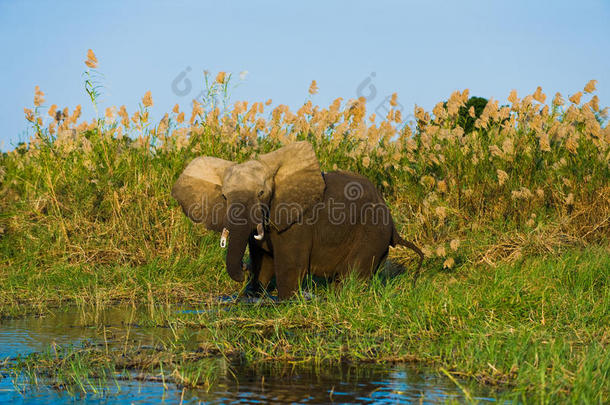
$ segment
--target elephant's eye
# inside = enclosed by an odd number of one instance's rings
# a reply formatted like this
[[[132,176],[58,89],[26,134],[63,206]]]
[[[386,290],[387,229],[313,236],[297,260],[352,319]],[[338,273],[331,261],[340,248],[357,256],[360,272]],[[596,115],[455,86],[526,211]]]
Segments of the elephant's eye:
[[[221,194],[222,198],[226,201],[227,198],[226,197],[224,194]]]
[[[259,197],[260,197],[264,194],[264,190],[260,190],[262,191],[259,191],[258,196]]]

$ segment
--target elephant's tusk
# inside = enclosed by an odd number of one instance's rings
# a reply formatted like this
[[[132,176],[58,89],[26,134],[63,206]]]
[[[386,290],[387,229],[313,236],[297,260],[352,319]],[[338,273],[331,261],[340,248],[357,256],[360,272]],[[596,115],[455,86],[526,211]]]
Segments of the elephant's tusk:
[[[229,230],[227,228],[223,228],[223,229],[220,240],[220,246],[221,248],[225,248],[227,243],[227,238],[229,234]]]
[[[262,240],[264,236],[264,230],[263,225],[264,224],[261,223],[257,224],[257,234],[253,237],[257,240]]]

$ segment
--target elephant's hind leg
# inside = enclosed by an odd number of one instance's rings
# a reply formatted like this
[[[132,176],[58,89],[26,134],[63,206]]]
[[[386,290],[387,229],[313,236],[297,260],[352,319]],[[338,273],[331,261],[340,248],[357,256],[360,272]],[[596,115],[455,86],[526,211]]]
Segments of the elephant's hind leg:
[[[379,237],[362,243],[355,243],[349,253],[347,260],[348,272],[354,272],[360,278],[367,279],[376,273],[381,263],[387,258],[389,251],[387,243],[380,242],[378,241],[386,238]]]

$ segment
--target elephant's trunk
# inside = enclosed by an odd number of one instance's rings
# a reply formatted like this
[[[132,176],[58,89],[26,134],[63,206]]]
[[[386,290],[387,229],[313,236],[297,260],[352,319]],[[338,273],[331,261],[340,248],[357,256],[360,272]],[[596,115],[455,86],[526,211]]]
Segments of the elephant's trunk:
[[[242,262],[243,258],[250,234],[250,230],[248,226],[241,226],[239,227],[232,227],[229,234],[228,249],[227,248],[226,265],[227,271],[229,275],[234,281],[241,282],[244,280],[245,276]]]

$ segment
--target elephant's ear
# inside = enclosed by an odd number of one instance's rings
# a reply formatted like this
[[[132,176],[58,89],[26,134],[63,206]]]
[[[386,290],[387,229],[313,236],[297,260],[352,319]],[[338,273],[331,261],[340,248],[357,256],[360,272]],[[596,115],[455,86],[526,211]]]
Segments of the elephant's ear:
[[[312,146],[306,141],[291,144],[269,153],[259,156],[259,160],[266,164],[274,174],[274,188],[270,206],[270,219],[280,232],[284,230],[297,221],[301,221],[308,210],[317,203],[321,201],[325,187],[325,183],[320,170],[319,164]]]
[[[206,228],[220,232],[223,227],[223,222],[226,210],[226,202],[222,195],[222,181],[226,169],[234,165],[236,163],[213,157],[200,157],[193,160],[180,175],[173,187],[171,194],[180,204],[184,213],[194,222],[203,223]]]

